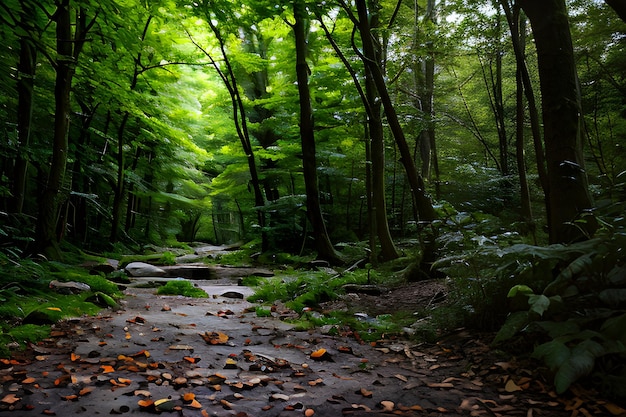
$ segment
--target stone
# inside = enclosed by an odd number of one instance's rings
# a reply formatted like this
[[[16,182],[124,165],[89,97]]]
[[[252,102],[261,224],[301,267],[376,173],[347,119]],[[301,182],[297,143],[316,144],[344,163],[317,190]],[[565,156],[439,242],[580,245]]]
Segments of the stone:
[[[166,272],[162,269],[153,265],[141,262],[131,262],[125,267],[125,271],[131,276],[136,277],[158,277],[165,276]]]

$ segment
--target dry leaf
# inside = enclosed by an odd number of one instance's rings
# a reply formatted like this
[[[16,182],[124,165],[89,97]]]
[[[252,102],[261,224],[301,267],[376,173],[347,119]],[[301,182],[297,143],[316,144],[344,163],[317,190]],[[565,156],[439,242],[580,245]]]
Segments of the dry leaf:
[[[511,392],[522,391],[522,388],[515,383],[512,379],[509,379],[506,384],[505,387],[505,391],[511,393]]]
[[[36,380],[36,379],[32,377],[29,377],[25,379],[20,383],[25,384],[31,384],[37,381]]]
[[[371,398],[373,396],[373,392],[365,389],[366,388],[361,388],[360,390],[356,392],[356,393],[361,395],[367,398]]]
[[[199,335],[208,343],[212,345],[225,344],[229,341],[229,336],[221,332],[206,332]]]
[[[380,404],[384,412],[389,412],[393,411],[394,407],[395,407],[395,403],[391,401],[381,401]]]
[[[13,404],[19,401],[20,401],[21,398],[16,396],[15,394],[8,394],[0,400],[0,402],[7,404]]]
[[[93,387],[85,387],[79,391],[79,395],[82,396],[86,395],[90,393],[96,389]]]
[[[198,409],[202,408],[202,405],[195,399],[187,406]]]
[[[626,409],[623,408],[615,404],[611,403],[605,403],[607,404],[603,404],[603,406],[611,415],[616,416],[622,416],[626,415]]]
[[[102,371],[102,373],[110,373],[115,372],[115,370],[112,366],[108,365],[104,365],[100,366],[100,368]]]
[[[317,361],[328,360],[330,359],[330,356],[325,348],[320,348],[310,354],[310,358]]]

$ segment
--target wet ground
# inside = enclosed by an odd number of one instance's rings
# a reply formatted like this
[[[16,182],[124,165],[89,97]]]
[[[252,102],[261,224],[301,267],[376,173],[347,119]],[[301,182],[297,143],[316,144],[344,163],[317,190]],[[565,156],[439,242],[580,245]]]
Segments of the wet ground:
[[[200,299],[155,295],[155,289],[129,288],[122,309],[60,323],[45,341],[1,364],[2,391],[0,405],[0,416],[148,415],[159,414],[178,416],[287,416],[398,415],[431,416],[571,416],[572,409],[567,407],[572,398],[557,398],[546,381],[525,364],[491,351],[484,338],[461,331],[438,344],[420,344],[398,339],[381,340],[375,343],[364,343],[348,328],[338,328],[327,335],[318,330],[298,331],[282,318],[294,314],[276,305],[272,317],[258,317],[253,304],[244,300],[251,290],[223,280],[196,282],[210,294],[210,299]],[[602,404],[577,394],[581,402],[574,410],[583,409],[593,415],[608,415]],[[426,294],[424,302],[437,294]]]

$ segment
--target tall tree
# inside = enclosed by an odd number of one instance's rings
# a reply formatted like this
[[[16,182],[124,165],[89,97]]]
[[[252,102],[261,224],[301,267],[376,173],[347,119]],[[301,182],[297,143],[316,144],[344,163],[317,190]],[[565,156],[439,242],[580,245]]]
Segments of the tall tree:
[[[296,52],[296,72],[299,97],[300,119],[300,132],[302,151],[302,160],[306,194],[307,215],[311,225],[318,257],[334,264],[341,264],[343,261],[332,245],[327,230],[321,207],[317,172],[316,151],[313,113],[308,79],[310,70],[307,61],[308,48],[307,43],[307,32],[308,14],[304,0],[293,0],[294,23],[291,25],[294,33]]]
[[[71,112],[70,99],[72,80],[74,76],[77,62],[86,41],[86,35],[95,22],[96,16],[88,21],[87,8],[80,6],[73,6],[71,0],[57,0],[53,20],[56,25],[56,58],[53,63],[56,71],[55,90],[55,107],[51,162],[46,182],[42,185],[37,222],[36,237],[36,249],[50,257],[56,259],[60,257],[56,232],[60,201],[65,195],[62,191],[68,155],[68,138]],[[73,11],[75,15],[74,21],[72,17]]]
[[[381,64],[376,58],[374,39],[370,24],[370,16],[367,5],[366,0],[356,0],[358,18],[353,19],[358,27],[363,49],[364,63],[370,70],[384,108],[386,118],[401,155],[401,161],[404,167],[410,187],[417,218],[422,221],[430,222],[437,217],[431,200],[426,191],[423,178],[418,172],[412,155],[386,84]],[[345,9],[350,10],[347,6],[342,0]]]
[[[520,0],[519,3],[531,22],[538,58],[538,65],[542,98],[542,108],[548,183],[548,215],[549,239],[551,243],[564,243],[588,238],[593,235],[598,226],[597,221],[592,212],[593,204],[589,190],[583,155],[583,131],[581,101],[573,48],[565,0],[548,0],[540,2],[533,0]]]

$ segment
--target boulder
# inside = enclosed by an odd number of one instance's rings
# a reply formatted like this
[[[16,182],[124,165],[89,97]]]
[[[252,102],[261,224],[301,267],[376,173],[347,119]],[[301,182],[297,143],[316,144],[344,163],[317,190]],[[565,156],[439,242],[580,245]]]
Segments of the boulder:
[[[158,277],[165,276],[166,272],[162,269],[153,265],[141,262],[131,262],[125,267],[125,271],[131,276],[136,277]]]

